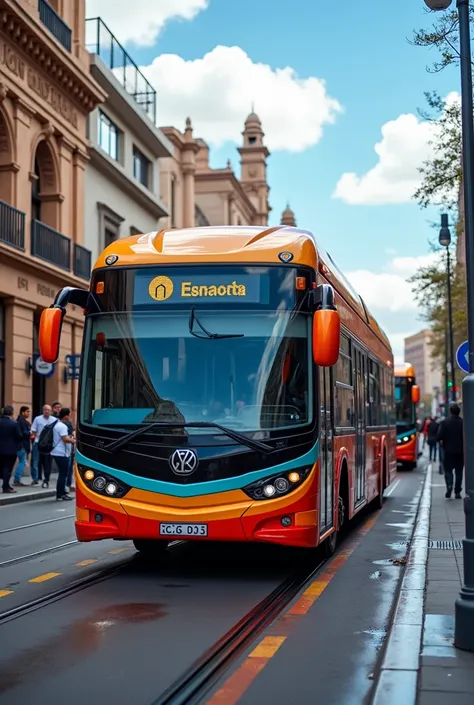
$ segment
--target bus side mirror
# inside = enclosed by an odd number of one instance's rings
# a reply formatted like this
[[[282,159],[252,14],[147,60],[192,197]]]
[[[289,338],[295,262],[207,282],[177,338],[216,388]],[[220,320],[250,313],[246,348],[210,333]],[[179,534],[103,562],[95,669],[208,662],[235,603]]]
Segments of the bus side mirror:
[[[63,319],[65,313],[65,309],[54,307],[43,310],[40,321],[39,332],[39,346],[41,358],[47,363],[55,363],[59,356],[60,339]]]
[[[418,404],[420,400],[420,389],[418,385],[413,385],[411,391],[411,395],[412,401],[414,404]]]
[[[329,367],[335,365],[339,357],[340,339],[340,316],[338,310],[328,309],[320,309],[315,312],[313,316],[313,338],[312,342],[314,363],[318,366],[325,367]]]

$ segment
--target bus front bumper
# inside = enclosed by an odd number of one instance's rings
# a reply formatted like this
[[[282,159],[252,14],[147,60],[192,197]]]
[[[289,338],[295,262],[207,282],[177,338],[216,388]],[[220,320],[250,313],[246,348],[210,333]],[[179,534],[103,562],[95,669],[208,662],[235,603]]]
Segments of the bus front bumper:
[[[315,491],[315,472],[300,487],[288,495],[275,499],[257,502],[250,499],[243,491],[239,490],[183,499],[182,498],[133,489],[122,499],[109,498],[90,491],[76,472],[76,533],[79,541],[91,541],[105,539],[147,539],[215,541],[264,542],[303,547],[316,546],[318,538],[318,498]],[[206,536],[161,535],[160,530],[161,523],[172,524],[205,524],[207,532]]]

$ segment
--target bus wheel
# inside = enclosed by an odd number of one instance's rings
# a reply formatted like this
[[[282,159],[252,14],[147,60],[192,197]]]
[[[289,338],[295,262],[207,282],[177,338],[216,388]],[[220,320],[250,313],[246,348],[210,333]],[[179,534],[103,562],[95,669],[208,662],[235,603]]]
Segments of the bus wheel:
[[[345,507],[343,498],[339,495],[338,508],[338,512],[337,525],[336,529],[324,542],[324,553],[327,558],[331,557],[334,553],[336,549],[340,530],[343,526],[345,522]]]
[[[156,558],[161,556],[165,551],[168,545],[168,542],[163,540],[145,539],[135,539],[133,543],[137,551],[143,556],[147,558]]]

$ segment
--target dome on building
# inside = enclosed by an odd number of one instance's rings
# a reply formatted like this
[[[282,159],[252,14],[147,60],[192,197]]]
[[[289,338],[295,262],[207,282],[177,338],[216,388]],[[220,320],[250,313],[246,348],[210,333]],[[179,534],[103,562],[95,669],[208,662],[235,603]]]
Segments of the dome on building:
[[[252,111],[248,116],[245,122],[245,127],[246,131],[248,129],[257,128],[261,130],[262,125],[260,119],[256,113]]]
[[[286,209],[283,211],[281,219],[281,224],[283,225],[295,227],[296,226],[296,222],[295,215],[291,208],[287,205]]]

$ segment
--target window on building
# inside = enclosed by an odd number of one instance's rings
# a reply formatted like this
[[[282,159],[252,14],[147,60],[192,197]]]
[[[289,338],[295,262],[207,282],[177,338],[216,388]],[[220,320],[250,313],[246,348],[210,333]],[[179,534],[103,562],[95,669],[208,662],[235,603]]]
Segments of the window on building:
[[[104,248],[108,247],[111,244],[116,240],[118,239],[119,235],[116,230],[117,229],[111,229],[106,227],[104,231]]]
[[[108,154],[114,160],[118,161],[119,155],[119,136],[120,132],[118,127],[108,118],[106,114],[99,110],[98,113],[98,139],[100,148]]]
[[[113,211],[106,205],[102,203],[98,203],[99,217],[99,241],[100,249],[104,249],[121,237],[121,229],[124,219],[118,214]]]
[[[142,230],[140,230],[133,226],[131,226],[130,229],[130,235],[132,236],[136,235],[140,235],[144,233],[144,231]]]
[[[5,394],[5,321],[5,308],[2,300],[0,298],[0,410],[6,405]]]
[[[256,144],[257,138],[255,136],[251,136],[248,139],[250,145]]]
[[[134,146],[133,151],[133,164],[134,176],[141,184],[147,188],[149,188],[150,182],[151,162],[138,148]]]

